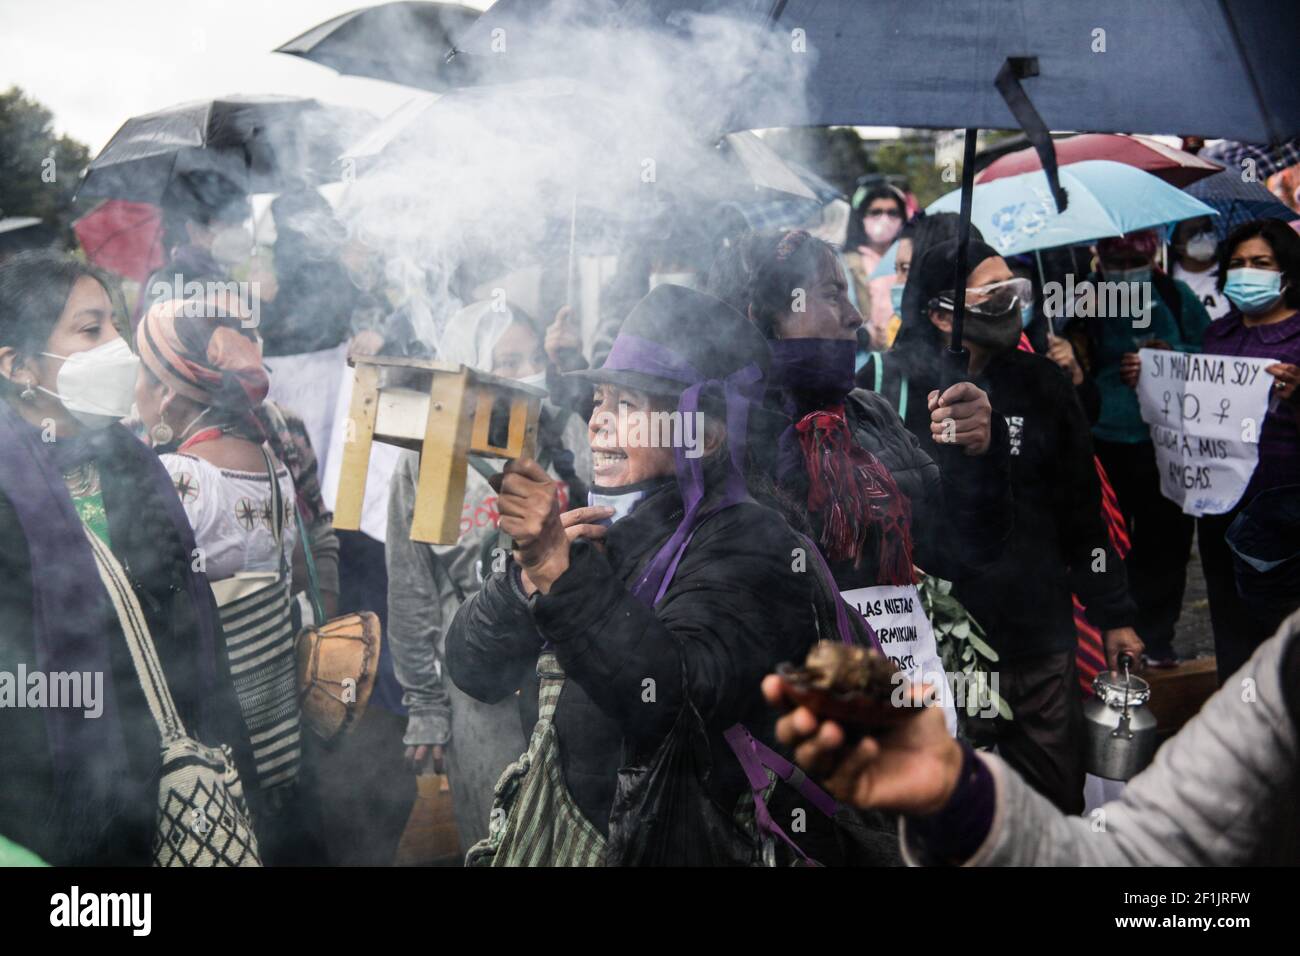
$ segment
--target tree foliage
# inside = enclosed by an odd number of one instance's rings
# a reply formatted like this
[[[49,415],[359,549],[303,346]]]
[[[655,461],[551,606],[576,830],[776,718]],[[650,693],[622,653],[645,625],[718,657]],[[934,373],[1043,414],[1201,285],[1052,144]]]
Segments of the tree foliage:
[[[64,245],[72,244],[71,222],[82,210],[74,210],[72,203],[82,172],[92,158],[86,145],[67,136],[56,136],[53,127],[53,115],[49,110],[15,86],[0,94],[0,217],[39,216]]]

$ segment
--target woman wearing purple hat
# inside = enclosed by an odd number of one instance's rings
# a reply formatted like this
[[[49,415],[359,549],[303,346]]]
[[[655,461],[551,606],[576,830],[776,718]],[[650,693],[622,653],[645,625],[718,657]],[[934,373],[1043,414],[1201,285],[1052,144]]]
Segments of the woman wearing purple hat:
[[[731,813],[750,786],[723,733],[741,722],[760,740],[770,740],[771,719],[759,694],[759,681],[779,661],[802,660],[817,636],[837,637],[837,613],[807,555],[805,543],[777,513],[750,498],[744,481],[750,408],[761,399],[769,351],[757,329],[721,300],[678,286],[660,285],[633,308],[601,369],[572,373],[596,384],[596,404],[589,423],[594,482],[591,506],[560,513],[552,479],[532,460],[511,461],[499,481],[500,530],[514,536],[513,558],[461,607],[447,637],[447,670],[458,687],[482,701],[500,701],[518,691],[523,723],[533,736],[527,752],[500,778],[488,839],[470,850],[467,863],[503,865],[601,865],[624,858],[606,857],[612,828],[636,841],[641,821],[615,804],[621,768],[646,760],[673,731],[688,702],[700,714],[710,770],[704,786],[728,836],[675,850],[658,859],[690,863],[751,862],[758,840],[731,827]]]

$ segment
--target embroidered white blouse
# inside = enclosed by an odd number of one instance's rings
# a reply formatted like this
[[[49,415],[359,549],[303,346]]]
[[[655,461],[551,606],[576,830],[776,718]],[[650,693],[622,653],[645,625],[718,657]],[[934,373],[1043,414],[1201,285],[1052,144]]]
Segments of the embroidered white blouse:
[[[208,578],[214,582],[231,577],[239,571],[275,571],[280,566],[275,550],[270,481],[266,471],[252,472],[222,469],[204,460],[185,454],[164,454],[159,457],[167,469],[192,526]],[[297,537],[297,528],[293,512],[295,492],[292,478],[284,464],[277,463],[277,474],[285,511],[282,535],[285,562],[290,564]]]

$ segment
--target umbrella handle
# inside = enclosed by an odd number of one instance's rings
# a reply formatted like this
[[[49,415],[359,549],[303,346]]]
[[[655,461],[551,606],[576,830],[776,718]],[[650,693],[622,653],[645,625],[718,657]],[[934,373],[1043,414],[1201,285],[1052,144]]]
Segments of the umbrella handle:
[[[959,349],[945,348],[941,354],[939,389],[941,393],[952,385],[969,379],[969,369],[970,355],[969,350],[963,347]]]

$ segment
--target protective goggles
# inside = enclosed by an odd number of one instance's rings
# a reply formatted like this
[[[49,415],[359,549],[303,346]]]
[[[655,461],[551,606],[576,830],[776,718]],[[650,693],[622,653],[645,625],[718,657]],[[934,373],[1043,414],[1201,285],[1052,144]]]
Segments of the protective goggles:
[[[1032,281],[1023,277],[1014,277],[1010,279],[977,287],[967,287],[965,309],[968,313],[990,317],[999,317],[1032,304],[1033,300]],[[951,290],[941,293],[931,300],[930,307],[953,312],[955,293]]]

